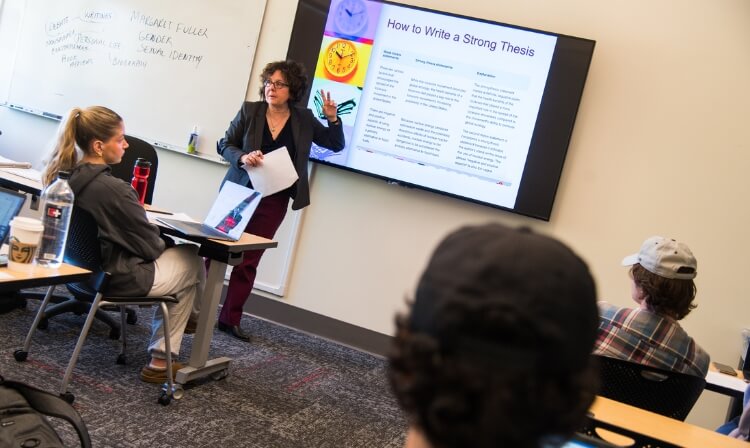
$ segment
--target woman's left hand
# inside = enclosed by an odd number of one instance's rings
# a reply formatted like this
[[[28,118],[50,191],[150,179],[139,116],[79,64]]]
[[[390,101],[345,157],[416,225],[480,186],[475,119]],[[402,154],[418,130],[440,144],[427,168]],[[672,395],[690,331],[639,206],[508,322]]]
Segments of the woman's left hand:
[[[335,101],[331,99],[330,92],[331,91],[327,92],[321,89],[320,93],[323,99],[323,112],[327,119],[331,122],[335,122],[337,119],[337,105]]]
[[[240,161],[243,165],[247,165],[253,167],[261,165],[263,160],[263,155],[261,151],[257,150],[256,151],[252,151],[241,156]]]

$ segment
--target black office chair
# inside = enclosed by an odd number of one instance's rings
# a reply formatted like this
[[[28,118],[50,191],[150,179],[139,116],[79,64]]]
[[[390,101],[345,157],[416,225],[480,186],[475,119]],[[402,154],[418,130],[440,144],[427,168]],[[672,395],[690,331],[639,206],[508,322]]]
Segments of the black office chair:
[[[693,375],[655,368],[636,363],[604,356],[594,355],[600,366],[601,389],[599,395],[672,418],[684,421],[705,387],[705,378]]]
[[[130,183],[133,176],[133,170],[136,159],[141,158],[148,160],[151,164],[145,201],[146,204],[151,204],[152,202],[158,167],[158,157],[155,148],[147,142],[135,137],[129,136],[124,136],[129,145],[120,163],[111,166],[113,176],[125,180]]]
[[[172,296],[144,297],[126,297],[104,296],[111,275],[103,270],[98,235],[98,225],[90,213],[76,206],[73,210],[64,259],[66,263],[87,269],[95,273],[92,281],[66,285],[74,298],[90,309],[87,317],[66,370],[60,389],[60,395],[70,403],[74,401],[75,396],[67,391],[67,387],[84,342],[96,315],[103,306],[117,307],[120,311],[121,329],[121,349],[116,362],[124,365],[126,361],[126,320],[125,305],[147,306],[160,305],[163,316],[163,327],[165,336],[169,334],[170,325],[167,304],[177,302],[176,298]],[[158,402],[164,405],[169,404],[172,398],[179,399],[183,396],[182,387],[173,383],[171,349],[168,335],[165,339],[168,382],[164,384]],[[45,309],[51,298],[51,287],[37,313],[25,340],[23,349],[14,352],[15,359],[20,362],[26,360],[33,334],[45,314]]]
[[[136,137],[126,136],[125,138],[129,145],[120,163],[111,166],[113,176],[126,181],[130,184],[136,159],[143,158],[151,162],[151,166],[145,202],[151,205],[158,167],[158,157],[156,151],[152,145]],[[65,313],[70,312],[80,315],[88,312],[89,307],[87,303],[66,296],[54,295],[51,300],[56,304],[48,308],[40,321],[38,328],[47,330],[49,318]],[[117,339],[120,333],[119,324],[106,312],[112,309],[108,307],[103,310],[97,311],[96,317],[110,327],[110,338]],[[137,323],[137,315],[133,309],[126,309],[127,316],[126,323],[131,324]],[[21,297],[43,299],[44,295],[26,291]]]
[[[624,437],[633,442],[618,441],[618,445],[611,445],[612,447],[629,448],[681,448],[671,443],[643,434],[602,421],[596,419],[595,417],[588,416],[579,432],[587,435],[595,439],[604,440],[599,431],[600,429]]]

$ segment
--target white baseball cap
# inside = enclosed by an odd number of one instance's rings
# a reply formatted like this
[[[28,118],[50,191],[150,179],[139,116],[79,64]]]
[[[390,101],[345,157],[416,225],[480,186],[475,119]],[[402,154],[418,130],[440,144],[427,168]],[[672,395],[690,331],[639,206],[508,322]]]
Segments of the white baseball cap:
[[[644,241],[639,252],[625,257],[622,261],[622,266],[630,266],[638,263],[651,273],[667,278],[674,279],[694,279],[697,274],[697,261],[687,245],[672,239],[659,236],[653,236]]]

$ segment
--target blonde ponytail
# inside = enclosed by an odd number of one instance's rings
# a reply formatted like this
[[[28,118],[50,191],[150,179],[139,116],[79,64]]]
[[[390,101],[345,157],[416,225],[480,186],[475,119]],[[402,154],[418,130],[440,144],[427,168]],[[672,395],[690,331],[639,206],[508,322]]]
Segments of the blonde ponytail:
[[[95,140],[106,141],[114,135],[122,124],[122,119],[117,113],[103,106],[92,106],[84,109],[74,108],[69,112],[67,117],[60,125],[53,148],[46,166],[42,175],[42,180],[45,187],[56,179],[59,171],[71,171],[78,163],[80,158],[76,148],[84,154],[91,150],[90,144]]]
[[[42,180],[45,187],[53,182],[60,171],[69,171],[78,163],[78,156],[75,148],[77,120],[82,112],[80,108],[73,108],[69,113],[67,117],[59,126],[56,140],[49,159],[42,176]]]

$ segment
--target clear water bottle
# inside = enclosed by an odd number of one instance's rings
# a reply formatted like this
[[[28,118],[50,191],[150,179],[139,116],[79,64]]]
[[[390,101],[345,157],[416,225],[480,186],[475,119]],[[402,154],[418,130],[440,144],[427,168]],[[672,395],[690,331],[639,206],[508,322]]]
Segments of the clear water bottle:
[[[68,183],[70,173],[63,171],[59,171],[57,179],[42,192],[41,199],[43,213],[42,220],[44,229],[37,256],[37,265],[54,268],[62,263],[74,201],[74,194]]]

